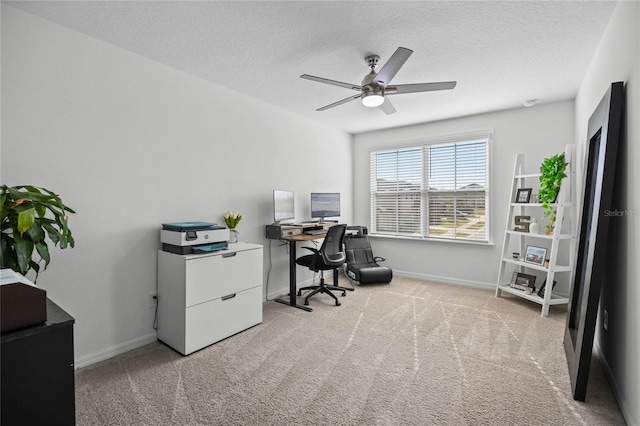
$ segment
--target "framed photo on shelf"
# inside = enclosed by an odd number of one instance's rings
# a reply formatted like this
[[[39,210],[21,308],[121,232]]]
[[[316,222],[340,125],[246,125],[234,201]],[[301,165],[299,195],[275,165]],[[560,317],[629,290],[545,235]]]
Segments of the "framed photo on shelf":
[[[547,250],[548,249],[534,246],[527,246],[526,253],[525,252],[524,262],[535,264],[539,266],[544,266],[545,258]]]
[[[517,191],[515,203],[529,203],[531,197],[532,189],[533,188],[518,188]]]
[[[542,298],[544,298],[544,296],[546,285],[546,278],[545,280],[537,293],[538,296]],[[556,287],[557,281],[554,280],[553,283],[552,290]]]
[[[527,287],[532,289],[532,292],[535,288],[536,276],[515,271],[512,276],[512,281],[511,279],[510,287],[516,288],[522,290],[523,290]]]

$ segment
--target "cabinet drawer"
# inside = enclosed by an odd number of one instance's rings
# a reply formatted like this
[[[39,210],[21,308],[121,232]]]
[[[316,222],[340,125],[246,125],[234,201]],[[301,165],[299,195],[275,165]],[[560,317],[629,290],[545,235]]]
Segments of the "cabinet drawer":
[[[186,309],[186,320],[185,355],[205,347],[262,322],[262,285],[236,293],[233,297],[215,299]]]
[[[185,306],[189,307],[247,289],[262,284],[262,250],[247,250],[191,259],[187,260],[186,275],[186,295]]]

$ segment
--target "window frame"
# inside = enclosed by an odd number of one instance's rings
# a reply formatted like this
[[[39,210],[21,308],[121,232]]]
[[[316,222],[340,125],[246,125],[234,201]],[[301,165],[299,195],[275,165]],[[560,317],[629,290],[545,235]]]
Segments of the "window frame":
[[[404,141],[380,146],[372,147],[369,151],[369,236],[374,237],[445,243],[491,245],[493,244],[491,221],[492,217],[491,212],[491,149],[493,137],[493,130],[480,131],[430,138],[426,138],[409,141]],[[450,144],[470,142],[476,140],[484,140],[486,153],[485,162],[485,185],[484,189],[485,199],[485,222],[486,232],[485,239],[472,239],[461,237],[448,237],[436,236],[428,234],[429,222],[429,195],[428,180],[428,153],[428,147],[435,145]],[[376,195],[380,193],[375,191],[374,181],[377,177],[373,158],[376,154],[387,151],[411,150],[421,148],[422,174],[421,178],[420,199],[421,203],[420,212],[420,235],[414,235],[388,231],[378,231],[376,227]],[[399,191],[393,193],[397,196]]]

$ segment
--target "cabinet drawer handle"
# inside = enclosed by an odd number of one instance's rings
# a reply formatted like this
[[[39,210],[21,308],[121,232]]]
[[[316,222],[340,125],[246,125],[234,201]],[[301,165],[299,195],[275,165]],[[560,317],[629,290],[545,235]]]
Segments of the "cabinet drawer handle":
[[[227,258],[236,256],[237,252],[233,252],[231,253],[227,253],[222,255],[222,258]]]
[[[232,298],[236,297],[236,293],[231,294],[226,296],[224,296],[220,299],[223,301],[225,301]]]

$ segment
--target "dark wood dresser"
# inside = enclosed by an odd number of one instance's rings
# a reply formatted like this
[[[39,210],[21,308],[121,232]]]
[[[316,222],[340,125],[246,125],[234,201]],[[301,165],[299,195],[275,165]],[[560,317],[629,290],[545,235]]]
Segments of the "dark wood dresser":
[[[0,351],[0,367],[1,393],[0,422],[1,426],[20,425],[75,425],[74,360],[73,333],[74,319],[52,301],[47,298],[47,319],[45,323],[1,334]]]

